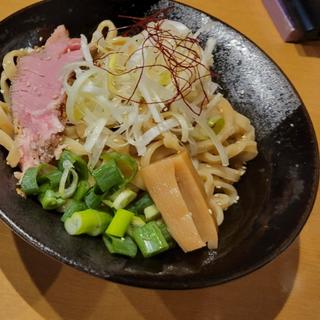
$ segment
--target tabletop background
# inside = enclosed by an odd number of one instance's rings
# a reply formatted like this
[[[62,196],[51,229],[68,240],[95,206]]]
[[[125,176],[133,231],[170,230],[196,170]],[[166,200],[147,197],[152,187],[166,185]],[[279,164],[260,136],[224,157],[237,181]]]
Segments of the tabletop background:
[[[164,291],[141,289],[116,284],[96,278],[63,265],[40,253],[19,238],[0,222],[0,320],[73,319],[77,320],[92,319],[162,319],[237,320],[298,319],[315,320],[320,319],[320,241],[319,237],[320,223],[319,211],[320,203],[318,196],[312,213],[299,238],[280,256],[268,265],[245,277],[220,286],[210,288],[184,291]],[[262,0],[183,0],[183,2],[215,16],[239,30],[256,43],[272,57],[293,83],[303,100],[312,119],[319,141],[320,135],[320,41],[304,44],[287,44],[282,41],[262,5]],[[23,7],[35,2],[35,0],[0,0],[0,20]]]

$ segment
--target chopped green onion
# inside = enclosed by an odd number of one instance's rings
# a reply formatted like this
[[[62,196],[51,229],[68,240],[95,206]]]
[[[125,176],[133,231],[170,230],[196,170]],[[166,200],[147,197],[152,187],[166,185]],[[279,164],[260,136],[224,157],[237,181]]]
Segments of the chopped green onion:
[[[104,195],[103,194],[99,194],[97,193],[97,189],[96,187],[92,187],[88,192],[85,197],[84,200],[86,204],[89,208],[93,208],[94,209],[99,207],[102,201]]]
[[[153,205],[154,203],[149,194],[148,193],[144,193],[142,196],[128,207],[127,210],[131,211],[137,214],[144,214],[144,209],[149,206]]]
[[[217,134],[223,129],[225,123],[223,118],[220,116],[215,116],[208,119],[208,125],[212,128],[216,135]]]
[[[134,215],[135,214],[131,212],[123,209],[119,209],[116,213],[106,231],[107,235],[119,237],[123,237],[126,232],[129,225]]]
[[[127,189],[118,191],[114,194],[107,200],[102,201],[105,203],[116,210],[124,208],[137,197],[137,193],[127,188]]]
[[[110,200],[111,204],[123,191],[123,189],[120,189],[110,195],[108,196],[108,200]]]
[[[57,169],[55,170],[54,170],[44,176],[41,177],[41,176],[38,178],[47,179],[49,181],[52,188],[57,188],[59,185],[61,179],[62,173]]]
[[[54,190],[49,189],[42,193],[38,196],[38,198],[43,208],[47,210],[51,210],[56,209],[61,206],[65,203],[65,200],[61,198],[59,193],[52,191]]]
[[[106,205],[111,208],[113,208],[113,202],[111,200],[105,199],[101,201]]]
[[[162,219],[160,219],[156,221],[156,222],[163,235],[168,243],[170,248],[174,247],[176,244],[175,240],[173,238],[169,232],[167,227],[165,223]]]
[[[92,187],[96,185],[96,182],[94,177],[90,174],[89,173],[88,179],[85,181],[88,181],[89,186]]]
[[[111,254],[119,254],[131,257],[135,257],[137,253],[137,246],[132,239],[128,236],[120,238],[117,238],[112,236],[108,236],[104,235],[103,240],[108,250]]]
[[[88,210],[74,212],[71,216],[65,220],[64,225],[65,229],[70,235],[74,235],[87,234],[92,236],[96,236],[104,233],[112,218],[111,215],[105,212],[99,211],[92,209],[86,209]]]
[[[78,176],[77,172],[73,169],[71,169],[70,172],[72,176],[72,181],[68,188],[67,187],[64,191],[64,197],[66,198],[68,198],[72,197],[76,190],[78,185]]]
[[[133,232],[135,228],[135,226],[134,226],[131,224],[130,224],[127,229],[126,234],[130,236],[132,239],[133,237]]]
[[[50,189],[51,189],[51,187],[50,183],[45,183],[41,185],[40,184],[39,190],[39,194],[41,194],[45,192]]]
[[[65,160],[63,164],[64,170],[62,174],[59,186],[59,192],[64,199],[70,198],[75,192],[77,188],[78,182],[78,176],[77,172],[73,169],[73,165],[69,160]],[[70,183],[69,187],[65,188],[70,175],[70,172],[72,177],[72,182]]]
[[[89,182],[87,180],[83,180],[79,182],[76,190],[73,196],[73,199],[80,201],[83,200],[83,199],[89,190],[90,188]]]
[[[62,175],[61,171],[59,170],[54,166],[47,164],[41,164],[41,166],[37,180],[39,184],[43,184],[44,183],[49,182],[52,189],[56,189],[59,185]]]
[[[134,178],[137,173],[138,169],[137,161],[132,157],[126,154],[123,154],[115,152],[110,152],[108,153],[104,153],[101,155],[101,159],[105,162],[112,160],[116,161],[117,165],[121,168],[122,173],[124,174],[125,178],[121,187],[122,187],[128,184]]]
[[[58,167],[60,171],[64,170],[63,162],[66,160],[70,161],[73,165],[78,174],[80,179],[83,180],[87,180],[88,178],[88,169],[86,161],[84,160],[79,156],[78,156],[67,150],[64,150],[61,155],[58,163]]]
[[[87,208],[86,204],[83,202],[78,201],[73,199],[70,199],[66,205],[65,208],[64,213],[60,219],[63,222],[73,214],[74,212],[86,210]]]
[[[105,192],[109,191],[112,187],[119,186],[123,183],[124,179],[123,175],[122,174],[115,161],[111,160],[103,164],[97,169],[95,169],[92,173],[92,174],[95,179],[97,184],[102,191]]]
[[[157,207],[154,204],[149,206],[144,209],[144,214],[146,218],[146,221],[149,221],[154,220],[160,217],[160,212]]]
[[[144,257],[150,257],[167,250],[170,247],[160,229],[156,223],[153,221],[146,224],[141,227],[138,227],[133,230],[133,237]]]
[[[145,225],[145,222],[141,217],[137,216],[133,216],[132,220],[131,221],[131,225],[135,227],[139,227]]]
[[[25,172],[22,179],[21,184],[21,188],[23,192],[27,195],[37,195],[39,192],[39,186],[37,180],[37,178],[39,170],[40,167],[38,166],[36,167],[28,168]]]

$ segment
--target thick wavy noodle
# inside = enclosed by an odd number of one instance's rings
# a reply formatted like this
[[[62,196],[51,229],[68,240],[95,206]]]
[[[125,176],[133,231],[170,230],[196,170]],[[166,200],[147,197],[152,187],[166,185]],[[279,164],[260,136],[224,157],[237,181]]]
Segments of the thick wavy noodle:
[[[21,156],[19,150],[17,142],[14,139],[14,127],[11,115],[10,104],[10,85],[16,74],[17,69],[16,64],[18,58],[27,54],[31,49],[20,49],[8,52],[4,57],[2,65],[3,70],[0,77],[0,85],[1,93],[3,97],[4,101],[0,101],[0,145],[7,149],[9,153],[6,159],[8,164],[12,167],[16,167],[18,164]]]
[[[2,65],[3,71],[1,74],[0,84],[1,88],[1,92],[3,96],[5,102],[9,104],[10,102],[10,84],[13,79],[15,75],[17,70],[16,66],[16,62],[18,58],[27,54],[30,50],[26,49],[21,49],[17,50],[14,50],[7,53],[4,57]]]

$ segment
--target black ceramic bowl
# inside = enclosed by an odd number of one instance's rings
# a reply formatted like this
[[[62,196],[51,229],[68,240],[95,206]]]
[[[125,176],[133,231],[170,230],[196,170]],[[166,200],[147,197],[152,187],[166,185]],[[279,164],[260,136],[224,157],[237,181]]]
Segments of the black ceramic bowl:
[[[249,163],[247,173],[237,186],[240,196],[239,203],[230,208],[220,229],[220,243],[218,251],[215,255],[204,249],[186,255],[177,249],[149,259],[130,259],[109,255],[101,240],[87,237],[71,237],[66,234],[57,214],[44,211],[36,201],[23,199],[16,195],[14,173],[5,163],[6,153],[1,148],[0,157],[0,184],[7,187],[0,188],[0,217],[18,234],[28,242],[45,253],[65,263],[102,278],[135,286],[176,289],[202,287],[222,283],[249,273],[275,258],[295,239],[309,216],[315,197],[318,181],[318,157],[317,144],[313,128],[303,103],[288,80],[274,63],[249,40],[230,27],[203,13],[185,6],[166,1],[86,0],[51,0],[29,7],[0,22],[0,60],[8,50],[29,46],[41,45],[40,38],[46,39],[57,25],[64,23],[74,37],[82,33],[90,35],[100,21],[107,18],[114,20],[118,26],[129,23],[117,15],[143,16],[151,10],[173,6],[168,16],[185,24],[195,30],[212,19],[213,24],[209,34],[217,39],[214,68],[218,81],[235,108],[250,118],[256,130],[259,154],[255,160]]]

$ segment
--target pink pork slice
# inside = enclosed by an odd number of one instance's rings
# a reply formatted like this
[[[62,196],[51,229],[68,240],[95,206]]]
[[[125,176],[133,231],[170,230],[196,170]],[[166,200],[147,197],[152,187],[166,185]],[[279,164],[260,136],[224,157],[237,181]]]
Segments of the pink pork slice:
[[[17,138],[21,153],[20,165],[23,171],[42,162],[48,162],[54,157],[54,151],[58,144],[65,125],[65,93],[62,82],[62,69],[66,64],[82,60],[83,56],[80,47],[80,39],[76,38],[70,40],[68,32],[65,27],[62,25],[57,27],[42,49],[35,51],[30,54],[19,59],[17,65],[17,74],[11,85],[11,108],[17,131]]]

